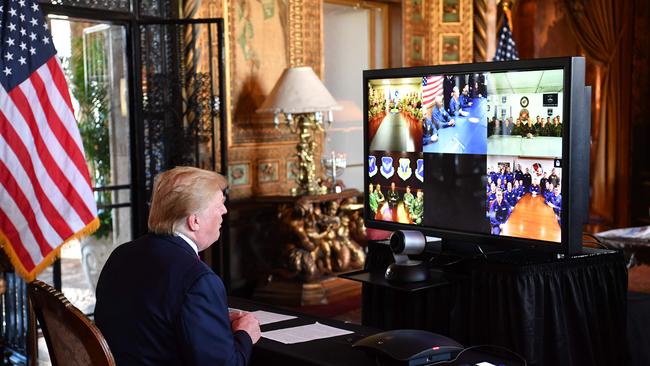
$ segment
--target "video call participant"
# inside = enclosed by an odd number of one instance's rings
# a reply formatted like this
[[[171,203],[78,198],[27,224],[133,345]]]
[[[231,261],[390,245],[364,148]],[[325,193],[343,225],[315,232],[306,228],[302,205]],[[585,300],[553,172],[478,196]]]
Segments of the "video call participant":
[[[245,312],[229,312],[224,284],[211,268],[199,259],[198,252],[206,249],[219,239],[223,215],[227,213],[223,191],[227,186],[227,179],[218,173],[191,167],[178,167],[159,174],[155,179],[148,223],[150,233],[118,247],[113,251],[102,270],[96,290],[95,321],[108,343],[117,365],[245,365],[249,362],[253,345],[261,337],[259,323],[252,314]]]
[[[508,219],[511,212],[511,206],[503,198],[503,192],[498,188],[496,194],[496,199],[490,207],[489,216],[492,229],[491,228],[491,233],[495,235],[500,235],[504,227],[504,225]]]
[[[560,183],[560,179],[556,174],[555,168],[552,168],[551,173],[548,178],[548,181],[555,187],[557,187]]]
[[[530,191],[530,187],[532,182],[532,177],[530,173],[529,172],[529,168],[525,168],[525,172],[523,176],[523,184],[524,192],[526,193]]]
[[[434,106],[431,115],[431,117],[437,128],[444,128],[451,127],[455,126],[455,121],[447,112],[444,108],[442,96],[438,95],[434,100]]]
[[[516,193],[517,201],[519,201],[524,194],[524,190],[520,183],[520,181],[516,180],[515,179],[513,187],[513,191]]]
[[[408,211],[409,210],[410,212],[410,209],[413,203],[413,201],[415,198],[415,197],[411,192],[411,190],[410,186],[406,186],[406,191],[403,196],[403,201]]]
[[[544,195],[546,193],[547,187],[547,183],[548,181],[546,172],[544,172],[543,176],[540,180],[540,187],[541,193]]]
[[[523,127],[521,120],[519,118],[517,119],[516,119],[511,131],[511,135],[516,136],[518,135],[522,135]]]
[[[374,191],[376,195],[378,207],[382,207],[380,206],[385,202],[385,198],[381,190],[381,187],[379,183],[377,183],[375,187],[375,191]]]
[[[510,181],[507,184],[507,190],[504,194],[504,198],[509,205],[514,208],[516,204],[518,201],[517,194],[513,189],[513,185]]]
[[[378,206],[378,197],[375,191],[374,190],[374,185],[370,182],[368,189],[368,197],[369,207],[374,216],[377,212]]]
[[[472,106],[473,104],[472,98],[470,95],[469,91],[469,87],[467,84],[463,86],[462,92],[460,96],[461,105],[464,106],[461,108],[468,108]]]
[[[426,144],[434,143],[438,141],[438,132],[437,134],[438,126],[434,121],[432,117],[433,109],[433,103],[426,108],[424,113],[423,128],[423,145],[428,145]]]
[[[396,187],[395,182],[391,182],[390,189],[387,193],[386,196],[389,207],[392,209],[396,207],[399,200],[399,194],[396,190]]]
[[[531,187],[530,188],[530,193],[531,193],[533,197],[535,197],[540,194],[540,187],[538,183],[538,180],[535,178],[532,183]]]
[[[548,203],[547,203],[553,210],[556,216],[559,225],[561,226],[561,212],[562,202],[561,191],[560,186],[555,186],[553,189],[553,194],[550,198]]]
[[[460,97],[458,87],[454,86],[451,95],[449,106],[449,114],[455,116],[467,116],[470,114],[466,110],[471,106],[472,102],[467,103],[466,99]]]
[[[422,224],[424,209],[423,192],[420,188],[416,192],[416,197],[411,206],[410,212],[411,218],[415,224],[420,225]]]
[[[517,164],[516,168],[514,171],[514,176],[516,181],[519,181],[523,179],[523,173],[521,169],[521,165],[519,164]]]

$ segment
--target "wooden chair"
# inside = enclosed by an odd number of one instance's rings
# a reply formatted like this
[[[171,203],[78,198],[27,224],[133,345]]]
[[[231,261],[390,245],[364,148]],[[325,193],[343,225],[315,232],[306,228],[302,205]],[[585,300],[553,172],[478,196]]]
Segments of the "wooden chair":
[[[114,366],[115,362],[105,339],[97,327],[78,309],[71,304],[63,294],[47,284],[37,280],[27,285],[28,296],[33,313],[41,326],[53,366],[78,365]],[[30,319],[33,331],[35,329],[35,321]],[[32,351],[37,348],[34,343]],[[36,336],[31,338],[34,342]]]

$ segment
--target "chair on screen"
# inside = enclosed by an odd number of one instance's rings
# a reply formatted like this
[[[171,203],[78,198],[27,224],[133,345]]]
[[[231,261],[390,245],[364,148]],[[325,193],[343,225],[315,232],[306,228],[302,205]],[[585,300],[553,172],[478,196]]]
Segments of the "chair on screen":
[[[38,280],[28,284],[28,296],[31,307],[30,316],[31,328],[35,330],[35,317],[40,325],[46,342],[50,357],[53,366],[78,365],[114,366],[115,362],[105,339],[97,327],[78,309],[71,304],[63,294],[54,288]],[[36,342],[32,347],[32,357],[36,354]],[[32,341],[36,341],[36,337],[32,335]]]

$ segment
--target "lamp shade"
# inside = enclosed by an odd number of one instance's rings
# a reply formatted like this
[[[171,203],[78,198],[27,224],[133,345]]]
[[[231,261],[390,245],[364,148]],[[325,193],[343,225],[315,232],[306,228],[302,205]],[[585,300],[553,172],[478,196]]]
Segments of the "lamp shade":
[[[285,69],[269,95],[257,111],[259,113],[286,113],[290,114],[319,112],[340,109],[340,107],[314,72],[311,67],[294,67]]]

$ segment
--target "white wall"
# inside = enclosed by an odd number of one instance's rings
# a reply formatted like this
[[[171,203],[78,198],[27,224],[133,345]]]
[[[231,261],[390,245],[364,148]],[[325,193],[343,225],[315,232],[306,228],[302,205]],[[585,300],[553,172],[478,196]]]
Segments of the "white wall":
[[[543,171],[550,175],[551,171],[554,167],[554,159],[549,159],[535,158],[531,159],[527,158],[522,158],[515,156],[501,156],[487,155],[487,167],[490,167],[496,169],[499,162],[510,162],[513,172],[517,165],[517,164],[521,164],[522,169],[525,173],[525,168],[529,168],[532,175],[532,166],[535,162],[541,164]],[[562,168],[555,168],[556,175],[562,179]]]
[[[346,153],[348,166],[341,178],[348,188],[356,188],[363,191],[363,116],[363,98],[362,71],[369,68],[369,10],[333,4],[325,2],[323,6],[324,68],[324,84],[337,101],[344,106],[344,110],[335,112],[335,121],[327,133],[324,150],[324,154],[329,154],[333,151]]]
[[[563,92],[558,92],[558,107],[544,107],[542,97],[544,93],[509,94],[505,95],[507,99],[506,104],[502,104],[502,95],[489,95],[491,108],[487,115],[491,118],[494,114],[494,106],[497,106],[497,118],[501,120],[501,110],[506,109],[506,117],[512,116],[514,121],[518,117],[521,109],[520,101],[523,96],[527,97],[529,101],[527,108],[532,119],[535,120],[537,115],[539,115],[544,118],[548,117],[547,113],[548,109],[553,109],[553,114],[551,117],[551,121],[555,115],[560,115],[564,123],[564,116],[562,115],[563,101]]]

